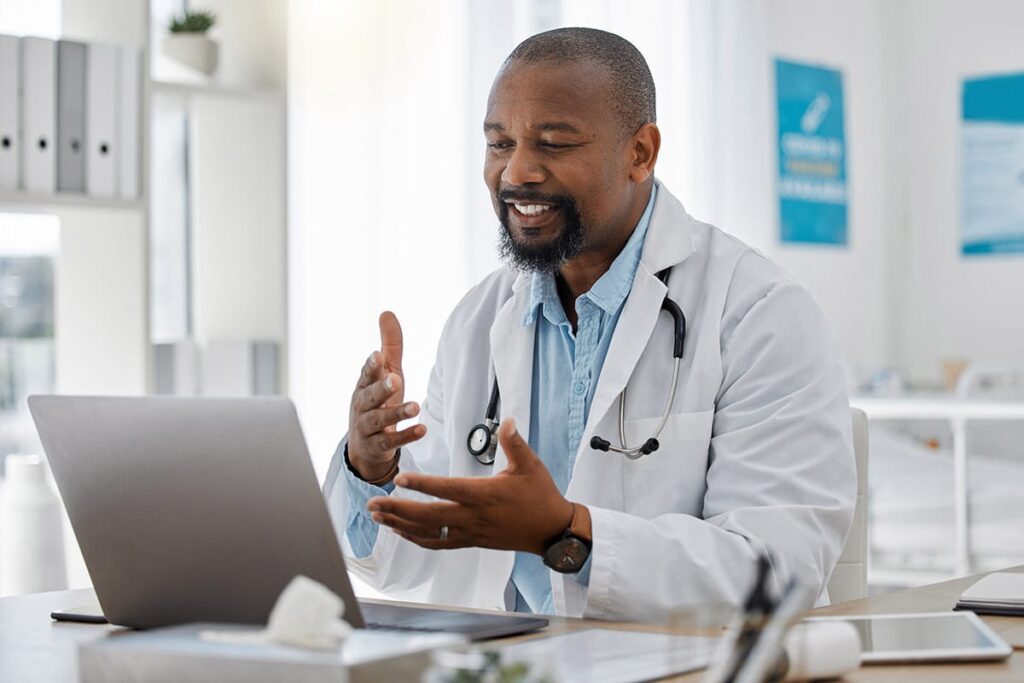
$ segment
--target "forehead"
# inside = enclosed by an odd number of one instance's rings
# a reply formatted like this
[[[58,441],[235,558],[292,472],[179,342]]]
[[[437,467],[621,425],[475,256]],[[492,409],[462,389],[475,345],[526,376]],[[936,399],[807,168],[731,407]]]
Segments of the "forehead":
[[[526,63],[513,62],[501,71],[495,79],[488,100],[485,124],[497,124],[507,130],[514,127],[531,127],[553,123],[567,123],[583,132],[596,133],[607,127],[615,127],[615,114],[611,104],[611,78],[606,68],[592,60],[565,63],[545,62]]]

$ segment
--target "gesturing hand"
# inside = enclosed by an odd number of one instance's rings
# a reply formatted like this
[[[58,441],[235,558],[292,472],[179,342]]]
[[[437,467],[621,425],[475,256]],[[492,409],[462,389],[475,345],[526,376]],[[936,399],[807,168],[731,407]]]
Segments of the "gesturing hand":
[[[404,403],[404,376],[402,372],[403,339],[401,327],[396,316],[388,310],[379,317],[381,349],[372,353],[364,365],[350,404],[348,443],[349,461],[362,478],[372,481],[380,479],[392,469],[397,449],[401,446],[421,438],[427,433],[425,425],[415,425],[398,432],[395,426],[399,421],[413,417],[420,411],[416,402]]]
[[[498,432],[499,442],[508,459],[508,468],[492,477],[466,478],[441,477],[414,473],[402,473],[394,480],[398,486],[431,495],[446,500],[427,503],[408,500],[393,496],[372,498],[367,505],[373,520],[392,528],[402,537],[426,548],[441,549],[476,547],[522,551],[542,554],[545,544],[567,528],[573,516],[573,505],[562,496],[544,464],[515,429],[514,421],[510,418],[503,421]],[[441,540],[441,527],[448,527],[447,539]]]

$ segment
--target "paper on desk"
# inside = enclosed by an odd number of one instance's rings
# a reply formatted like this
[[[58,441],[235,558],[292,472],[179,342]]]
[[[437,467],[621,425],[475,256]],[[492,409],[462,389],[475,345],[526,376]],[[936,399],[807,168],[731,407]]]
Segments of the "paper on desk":
[[[960,597],[961,603],[989,604],[997,606],[1010,607],[1024,607],[1024,573],[997,572],[987,575],[975,583],[962,593]]]
[[[708,665],[718,639],[716,638],[606,629],[588,629],[554,637],[537,639],[505,647],[501,651],[503,663],[522,662],[529,664],[531,672],[547,675],[550,679],[567,683],[625,683],[654,679],[701,669]]]

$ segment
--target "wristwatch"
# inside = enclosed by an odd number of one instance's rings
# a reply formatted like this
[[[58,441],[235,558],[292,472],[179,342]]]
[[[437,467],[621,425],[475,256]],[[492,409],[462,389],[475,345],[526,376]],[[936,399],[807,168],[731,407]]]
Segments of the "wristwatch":
[[[573,503],[573,515],[568,528],[557,537],[548,543],[544,550],[542,558],[545,565],[556,572],[567,574],[579,572],[589,557],[592,547],[592,542],[581,536],[575,526],[579,504]]]

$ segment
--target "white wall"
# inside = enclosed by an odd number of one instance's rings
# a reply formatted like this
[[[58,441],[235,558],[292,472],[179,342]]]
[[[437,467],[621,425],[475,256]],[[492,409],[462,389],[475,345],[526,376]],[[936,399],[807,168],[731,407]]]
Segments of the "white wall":
[[[137,395],[146,393],[148,340],[145,220],[138,210],[67,209],[59,212],[61,230],[56,282],[55,311],[56,377],[58,393]]]
[[[1024,42],[1020,38],[1024,4],[1010,0],[912,0],[908,2],[779,0],[743,3],[729,0],[717,4],[719,85],[716,92],[722,129],[717,142],[723,156],[715,191],[721,194],[709,218],[779,260],[814,292],[838,332],[855,380],[882,366],[905,366],[916,380],[939,382],[943,358],[1024,363],[1024,256],[966,257],[960,256],[960,88],[964,76],[1024,70]],[[843,69],[848,156],[850,244],[845,250],[779,244],[778,210],[775,192],[775,122],[771,60],[777,55]]]
[[[443,321],[470,284],[463,246],[466,206],[467,151],[464,134],[470,124],[466,119],[464,79],[451,77],[467,70],[466,10],[463,2],[294,0],[288,4],[289,247],[288,277],[289,391],[297,405],[316,468],[322,476],[336,444],[347,429],[349,400],[363,361],[379,344],[376,316],[387,307],[397,313],[405,329],[405,364],[409,399],[423,398]]]
[[[259,340],[284,342],[286,329],[285,223],[286,219],[284,188],[286,167],[284,105],[277,100],[258,101],[196,96],[190,101],[190,176],[192,221],[193,329],[196,340]]]
[[[907,136],[908,182],[906,202],[909,236],[904,293],[901,308],[899,360],[919,376],[938,377],[940,361],[946,357],[964,357],[974,360],[1024,363],[1024,254],[964,258],[960,253],[960,87],[964,77],[1024,70],[1024,3],[1014,0],[909,0],[900,28],[907,42],[905,115]]]
[[[715,56],[719,74],[709,90],[707,106],[718,112],[711,122],[721,127],[714,139],[715,148],[704,156],[719,155],[709,191],[715,197],[710,214],[703,217],[765,252],[787,268],[814,293],[839,336],[853,380],[890,361],[895,342],[891,334],[893,319],[888,254],[900,228],[891,220],[895,198],[890,193],[889,123],[884,2],[876,0],[858,2],[791,0],[740,2],[728,0],[717,4],[713,22],[719,41]],[[775,186],[777,178],[777,141],[774,61],[778,57],[841,69],[843,76],[847,154],[849,245],[844,247],[781,244],[779,237],[779,209]]]

